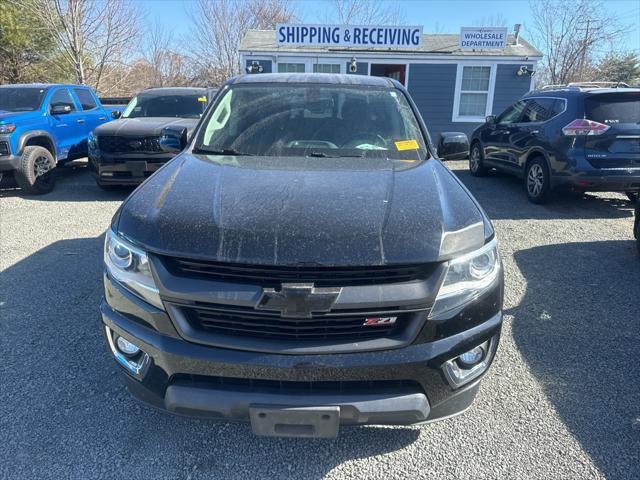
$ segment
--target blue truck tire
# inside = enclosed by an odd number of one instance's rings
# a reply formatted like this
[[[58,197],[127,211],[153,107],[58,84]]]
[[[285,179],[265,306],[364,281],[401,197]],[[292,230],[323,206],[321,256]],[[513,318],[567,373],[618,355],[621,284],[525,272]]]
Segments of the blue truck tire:
[[[55,185],[55,179],[56,173],[55,164],[55,160],[50,151],[43,147],[39,146],[28,146],[23,149],[18,167],[15,172],[15,178],[18,185],[24,193],[34,195],[46,194],[52,191]]]

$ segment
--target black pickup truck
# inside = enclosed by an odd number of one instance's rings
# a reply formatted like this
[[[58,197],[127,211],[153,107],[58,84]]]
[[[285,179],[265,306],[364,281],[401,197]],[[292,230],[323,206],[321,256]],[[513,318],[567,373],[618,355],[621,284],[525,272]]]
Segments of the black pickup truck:
[[[133,98],[122,114],[121,118],[100,126],[91,133],[88,140],[90,161],[96,173],[97,185],[104,189],[122,185],[137,185],[175,155],[162,150],[159,144],[160,131],[167,126],[182,127],[188,136],[197,124],[216,90],[203,88],[174,88],[154,88],[145,90]]]
[[[333,437],[341,425],[422,423],[447,418],[468,409],[496,352],[502,321],[503,273],[493,227],[478,203],[436,155],[428,133],[404,86],[390,79],[364,75],[251,74],[232,79],[222,88],[189,141],[165,127],[160,145],[180,154],[138,188],[117,212],[105,237],[105,295],[101,308],[104,332],[111,354],[123,369],[128,389],[143,401],[178,414],[250,422],[257,435]]]

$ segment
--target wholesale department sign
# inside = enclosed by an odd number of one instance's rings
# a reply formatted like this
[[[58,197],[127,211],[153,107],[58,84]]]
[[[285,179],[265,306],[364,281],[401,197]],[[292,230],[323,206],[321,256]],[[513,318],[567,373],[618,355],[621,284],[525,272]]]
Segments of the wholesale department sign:
[[[366,47],[409,48],[419,48],[422,44],[423,27],[369,26],[312,25],[292,24],[277,24],[276,29],[277,45],[302,46],[333,46]]]
[[[459,46],[462,49],[468,50],[473,49],[502,49],[506,48],[508,29],[505,27],[462,27],[461,29]]]

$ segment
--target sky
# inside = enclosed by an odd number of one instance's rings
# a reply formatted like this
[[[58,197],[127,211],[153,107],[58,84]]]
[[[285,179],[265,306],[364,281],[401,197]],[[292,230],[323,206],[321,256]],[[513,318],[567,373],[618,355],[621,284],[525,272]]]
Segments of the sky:
[[[395,1],[405,13],[408,25],[423,25],[425,33],[459,33],[460,26],[478,26],[481,20],[498,15],[504,17],[510,30],[515,23],[524,24],[520,34],[526,39],[530,37],[527,31],[527,25],[532,23],[528,0],[399,0]],[[139,0],[149,13],[150,20],[155,20],[173,30],[179,36],[189,32],[190,20],[187,11],[191,0]],[[606,8],[622,18],[632,29],[625,38],[620,39],[626,50],[634,50],[640,53],[640,2],[636,0],[605,0]],[[331,10],[330,0],[293,0],[301,17],[301,23],[322,23]],[[567,1],[568,9],[571,5],[571,1]]]

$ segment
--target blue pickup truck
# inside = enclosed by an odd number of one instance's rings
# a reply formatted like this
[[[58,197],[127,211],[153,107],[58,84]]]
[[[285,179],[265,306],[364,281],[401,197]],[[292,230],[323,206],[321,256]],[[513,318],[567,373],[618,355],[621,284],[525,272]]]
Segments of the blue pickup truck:
[[[87,156],[87,140],[89,133],[98,126],[120,116],[117,108],[110,109],[103,107],[93,91],[89,87],[82,85],[41,84],[0,85],[0,179],[2,174],[13,171],[17,183],[26,194],[42,194],[50,192],[55,184],[55,167],[65,162]]]

